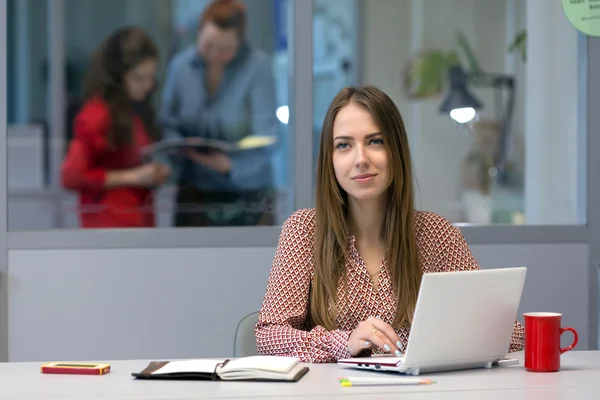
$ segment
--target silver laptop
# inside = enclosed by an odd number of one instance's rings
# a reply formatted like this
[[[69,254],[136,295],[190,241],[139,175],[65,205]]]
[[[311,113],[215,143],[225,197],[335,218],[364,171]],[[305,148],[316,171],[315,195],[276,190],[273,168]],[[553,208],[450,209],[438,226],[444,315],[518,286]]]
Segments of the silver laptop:
[[[408,343],[403,357],[380,356],[344,359],[338,360],[338,364],[356,368],[384,371],[392,371],[414,375],[433,372],[478,368],[490,368],[494,363],[504,358],[508,352],[526,276],[527,267],[450,272],[428,273],[423,275]]]

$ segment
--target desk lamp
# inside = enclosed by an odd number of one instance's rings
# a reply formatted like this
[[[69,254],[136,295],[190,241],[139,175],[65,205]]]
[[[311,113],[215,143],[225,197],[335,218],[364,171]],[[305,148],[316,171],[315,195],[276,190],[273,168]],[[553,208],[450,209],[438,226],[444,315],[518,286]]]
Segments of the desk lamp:
[[[497,102],[501,95],[501,89],[506,88],[508,92],[507,104],[501,119],[501,128],[499,134],[499,149],[494,162],[499,183],[505,183],[507,178],[505,173],[508,139],[514,106],[514,77],[509,75],[481,73],[468,75],[459,64],[449,67],[449,78],[450,86],[449,91],[445,99],[440,106],[439,111],[447,114],[459,124],[464,124],[469,122],[475,118],[477,111],[482,108],[482,103],[473,95],[469,91],[467,87],[469,83],[475,86],[490,87],[495,89]]]

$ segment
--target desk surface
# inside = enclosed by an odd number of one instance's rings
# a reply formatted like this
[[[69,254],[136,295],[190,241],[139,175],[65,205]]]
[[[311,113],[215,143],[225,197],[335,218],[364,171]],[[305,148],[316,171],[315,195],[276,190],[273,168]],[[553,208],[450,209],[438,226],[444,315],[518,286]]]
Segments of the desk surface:
[[[571,351],[562,356],[562,370],[557,373],[531,373],[524,370],[521,362],[519,366],[496,367],[490,370],[483,369],[431,374],[427,376],[437,380],[436,384],[424,386],[390,386],[341,388],[337,380],[339,376],[373,375],[374,373],[343,368],[333,364],[311,364],[309,373],[298,383],[169,381],[134,380],[130,373],[140,371],[148,364],[149,360],[111,361],[112,370],[107,376],[46,375],[39,372],[40,362],[10,363],[0,364],[0,395],[2,399],[62,399],[119,400],[174,399],[183,400],[216,398],[222,399],[265,398],[292,399],[307,398],[313,400],[350,398],[355,399],[397,399],[400,393],[403,399],[427,400],[432,399],[448,400],[494,399],[600,399],[600,351]]]

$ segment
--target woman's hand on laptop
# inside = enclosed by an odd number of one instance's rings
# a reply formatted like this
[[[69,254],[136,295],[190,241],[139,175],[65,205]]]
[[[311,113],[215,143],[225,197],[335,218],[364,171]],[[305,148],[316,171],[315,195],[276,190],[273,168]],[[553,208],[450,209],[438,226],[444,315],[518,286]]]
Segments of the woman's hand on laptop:
[[[369,317],[368,319],[359,323],[350,336],[348,342],[348,348],[352,356],[356,356],[365,349],[370,349],[379,348],[391,353],[399,357],[401,356],[399,349],[400,346],[399,337],[391,326],[385,322],[375,317]]]

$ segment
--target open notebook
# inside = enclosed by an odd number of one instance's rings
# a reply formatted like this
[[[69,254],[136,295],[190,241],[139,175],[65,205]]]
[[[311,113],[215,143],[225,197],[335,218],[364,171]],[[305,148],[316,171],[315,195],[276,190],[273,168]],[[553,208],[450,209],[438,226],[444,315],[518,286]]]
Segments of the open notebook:
[[[213,151],[215,150],[227,153],[231,153],[240,151],[256,149],[271,146],[277,141],[273,136],[249,136],[237,142],[229,142],[221,140],[198,137],[172,138],[164,139],[154,144],[145,147],[142,152],[145,157],[151,156],[160,153],[170,153],[184,149],[194,149],[198,151]]]
[[[172,361],[152,362],[141,372],[131,374],[138,379],[174,379],[240,381],[245,380],[270,381],[284,381],[295,382],[299,380],[308,372],[309,368],[300,364],[298,358],[271,356],[252,356],[235,359],[197,359]]]

